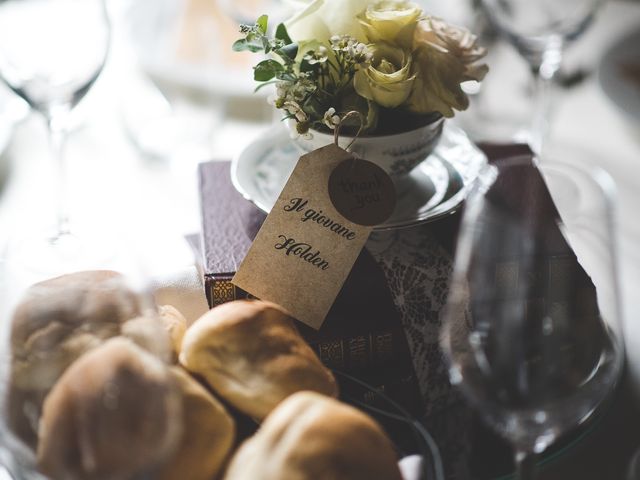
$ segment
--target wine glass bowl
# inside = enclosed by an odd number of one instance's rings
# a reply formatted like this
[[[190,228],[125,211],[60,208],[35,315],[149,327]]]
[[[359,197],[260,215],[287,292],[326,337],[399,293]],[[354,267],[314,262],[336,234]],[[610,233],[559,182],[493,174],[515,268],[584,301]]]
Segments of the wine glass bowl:
[[[469,196],[459,238],[450,293],[444,315],[442,346],[449,363],[451,381],[459,386],[490,426],[513,444],[522,478],[530,478],[530,459],[543,451],[561,435],[588,420],[614,389],[622,369],[624,355],[620,320],[609,179],[602,173],[594,174],[586,169],[552,162],[537,168],[527,156],[487,166]]]
[[[534,78],[534,109],[531,116],[531,124],[527,130],[516,136],[527,141],[533,150],[540,154],[548,140],[552,82],[561,65],[565,46],[577,38],[588,28],[604,0],[480,0],[484,11],[495,29],[511,43],[528,63]]]
[[[51,225],[33,225],[30,220],[28,227],[14,229],[5,254],[15,270],[30,276],[35,273],[45,278],[73,270],[93,268],[107,256],[108,244],[94,245],[94,235],[90,239],[86,233],[78,233],[69,218],[69,186],[65,158],[63,154],[70,113],[89,91],[103,69],[109,48],[110,36],[110,25],[104,0],[1,0],[0,5],[0,80],[45,118],[53,159],[50,180],[54,193],[49,204],[54,205],[56,216]]]
[[[0,3],[0,76],[11,89],[29,103],[31,107],[48,117],[54,115],[54,109],[72,109],[82,99],[98,76],[104,64],[108,49],[110,33],[104,2],[92,0],[5,0]]]
[[[549,42],[565,42],[573,40],[583,33],[592,21],[599,6],[605,0],[566,0],[559,2],[552,0],[481,0],[490,19],[500,32],[505,34],[525,57],[531,54],[538,54],[546,49]]]

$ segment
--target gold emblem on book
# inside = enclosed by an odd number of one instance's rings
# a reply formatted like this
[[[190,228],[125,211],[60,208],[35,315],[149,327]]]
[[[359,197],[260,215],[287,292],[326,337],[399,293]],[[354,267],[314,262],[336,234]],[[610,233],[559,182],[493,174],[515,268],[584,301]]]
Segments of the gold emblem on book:
[[[236,300],[236,289],[234,285],[229,281],[219,281],[214,283],[212,287],[211,294],[213,306],[217,306],[230,301]]]

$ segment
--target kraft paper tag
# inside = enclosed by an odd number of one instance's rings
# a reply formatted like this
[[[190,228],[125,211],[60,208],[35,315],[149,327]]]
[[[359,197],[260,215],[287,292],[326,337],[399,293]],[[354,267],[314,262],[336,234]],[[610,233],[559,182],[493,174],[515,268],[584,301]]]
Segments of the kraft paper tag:
[[[337,211],[329,197],[329,178],[336,167],[346,160],[354,159],[349,153],[335,145],[331,144],[301,157],[274,206],[264,222],[248,253],[232,281],[237,286],[263,300],[271,301],[285,308],[292,316],[313,328],[319,329],[371,232],[372,226],[359,225],[348,220]]]

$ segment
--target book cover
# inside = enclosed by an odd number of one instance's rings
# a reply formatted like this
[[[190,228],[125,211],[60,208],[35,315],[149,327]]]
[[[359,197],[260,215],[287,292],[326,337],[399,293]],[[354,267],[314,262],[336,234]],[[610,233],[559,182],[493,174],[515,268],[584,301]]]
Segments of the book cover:
[[[232,284],[231,280],[247,252],[266,215],[247,200],[233,187],[229,175],[229,162],[206,162],[200,164],[198,172],[202,230],[200,250],[197,255],[202,272],[205,292],[210,308],[229,301],[248,298],[248,293]]]

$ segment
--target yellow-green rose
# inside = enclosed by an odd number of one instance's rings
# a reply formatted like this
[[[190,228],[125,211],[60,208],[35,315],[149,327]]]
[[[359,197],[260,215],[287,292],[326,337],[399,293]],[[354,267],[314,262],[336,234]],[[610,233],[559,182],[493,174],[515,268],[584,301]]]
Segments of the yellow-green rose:
[[[358,16],[360,22],[370,43],[376,43],[382,41],[397,44],[406,48],[410,48],[414,29],[423,12],[419,6],[412,2],[401,0],[383,0],[369,4],[363,13]]]
[[[409,52],[385,42],[368,46],[373,54],[371,65],[367,68],[356,72],[354,79],[354,86],[357,93],[361,96],[383,107],[392,108],[402,105],[407,99],[411,93],[415,77],[411,72],[412,57]]]
[[[356,16],[365,9],[370,0],[313,0],[296,13],[285,22],[290,37],[296,42],[314,40],[325,42],[334,35],[349,35],[360,41],[366,40],[364,31]]]
[[[453,117],[454,110],[465,110],[469,103],[468,98],[460,86],[462,82],[470,80],[482,81],[489,68],[484,64],[477,63],[486,53],[486,49],[478,46],[476,36],[465,29],[450,25],[438,18],[428,17],[418,23],[413,36],[413,52],[414,70],[416,74],[415,87],[408,101],[409,109],[417,113],[439,112],[446,117]]]

